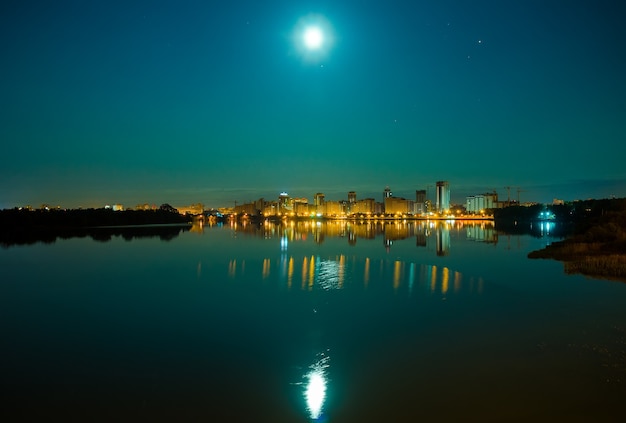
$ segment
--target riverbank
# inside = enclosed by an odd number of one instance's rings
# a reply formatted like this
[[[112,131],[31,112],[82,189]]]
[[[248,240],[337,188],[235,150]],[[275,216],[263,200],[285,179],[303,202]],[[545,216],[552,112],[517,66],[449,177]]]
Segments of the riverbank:
[[[43,209],[34,210],[20,209],[0,210],[0,232],[6,232],[21,230],[58,229],[126,226],[174,224],[183,224],[191,222],[191,218],[178,212],[164,209],[150,210],[133,210],[117,211],[103,208],[99,209],[79,209],[61,210],[53,209],[49,210]]]
[[[127,239],[142,237],[158,237],[165,241],[177,236],[182,231],[189,230],[191,218],[168,210],[124,211],[115,211],[108,209],[46,210],[25,210],[11,209],[0,211],[0,246],[6,247],[16,245],[25,245],[39,242],[52,243],[59,239],[79,237],[90,237],[98,241],[107,241],[116,236],[121,236]]]
[[[598,217],[586,221],[584,225],[579,225],[577,232],[569,238],[563,241],[555,242],[540,250],[529,252],[528,257],[532,259],[555,259],[563,262],[565,272],[569,274],[581,273],[588,276],[619,280],[626,283],[626,211],[609,211]]]

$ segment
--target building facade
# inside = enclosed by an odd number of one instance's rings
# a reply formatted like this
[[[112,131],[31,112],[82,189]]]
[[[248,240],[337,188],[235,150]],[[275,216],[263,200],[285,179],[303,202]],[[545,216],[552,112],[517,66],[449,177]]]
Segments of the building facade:
[[[444,213],[449,210],[450,206],[450,189],[448,181],[436,181],[436,211],[439,213]]]
[[[416,190],[415,212],[417,214],[423,214],[427,212],[426,205],[426,190]]]
[[[498,199],[497,194],[493,193],[489,193],[485,194],[482,194],[471,196],[466,197],[466,211],[469,213],[481,213],[488,209],[498,208]]]

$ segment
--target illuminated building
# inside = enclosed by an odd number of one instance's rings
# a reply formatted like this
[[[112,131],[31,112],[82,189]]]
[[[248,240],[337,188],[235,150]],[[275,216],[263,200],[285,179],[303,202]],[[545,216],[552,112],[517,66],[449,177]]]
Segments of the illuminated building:
[[[177,207],[178,212],[181,214],[201,215],[204,211],[204,205],[200,203],[196,203],[198,204],[194,204],[187,206]]]
[[[256,214],[256,212],[255,203],[251,202],[252,203],[246,203],[237,205],[233,208],[233,212],[236,214],[245,214],[252,215]]]
[[[286,213],[290,213],[292,210],[290,199],[289,195],[285,192],[281,192],[279,196],[278,203],[278,209],[279,213],[283,214]]]
[[[350,212],[352,213],[369,214],[373,214],[375,211],[375,200],[372,198],[366,198],[368,199],[363,199],[355,202],[351,207]]]
[[[422,214],[427,212],[426,207],[426,190],[416,190],[416,194],[415,213],[418,214]]]
[[[472,213],[479,213],[483,212],[487,209],[492,209],[498,207],[498,198],[496,193],[490,193],[486,194],[483,194],[471,196],[466,197],[466,208],[467,212]]]
[[[356,203],[356,192],[354,191],[349,191],[348,194],[348,201],[351,205],[355,203]]]
[[[324,212],[325,195],[322,193],[316,193],[314,197],[314,205],[316,213],[323,214]]]
[[[409,210],[409,203],[406,199],[398,197],[388,197],[384,199],[385,214],[402,215],[411,212],[412,214],[412,210]]]
[[[447,211],[450,207],[450,190],[448,181],[436,181],[436,209],[438,213],[442,213]]]
[[[310,215],[311,208],[308,203],[308,199],[304,198],[293,199],[293,210],[296,215],[301,216],[306,216]]]
[[[278,203],[274,201],[275,202],[264,202],[263,214],[267,216],[273,216],[277,214],[278,212]]]
[[[342,202],[337,201],[326,201],[324,205],[325,212],[324,214],[328,216],[337,216],[341,215],[345,213]]]

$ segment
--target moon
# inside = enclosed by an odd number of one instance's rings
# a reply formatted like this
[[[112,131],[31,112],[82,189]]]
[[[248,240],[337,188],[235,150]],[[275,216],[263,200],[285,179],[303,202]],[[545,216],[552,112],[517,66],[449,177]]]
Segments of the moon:
[[[311,50],[316,50],[320,48],[323,44],[324,38],[322,31],[319,27],[312,26],[305,29],[303,37],[304,42],[306,47]]]

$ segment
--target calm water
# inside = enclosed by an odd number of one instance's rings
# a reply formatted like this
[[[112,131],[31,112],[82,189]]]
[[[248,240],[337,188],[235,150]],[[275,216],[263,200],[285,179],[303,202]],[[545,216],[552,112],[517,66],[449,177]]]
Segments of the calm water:
[[[197,226],[174,237],[113,237],[107,242],[76,238],[0,249],[0,379],[3,393],[0,421],[239,421],[253,422],[575,421],[622,421],[626,384],[626,284],[564,274],[561,262],[527,260],[526,254],[553,241],[547,226],[542,237],[498,234],[489,224],[437,223],[370,225],[307,222],[282,226]]]

